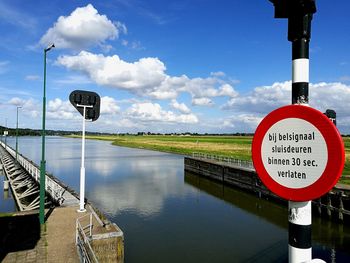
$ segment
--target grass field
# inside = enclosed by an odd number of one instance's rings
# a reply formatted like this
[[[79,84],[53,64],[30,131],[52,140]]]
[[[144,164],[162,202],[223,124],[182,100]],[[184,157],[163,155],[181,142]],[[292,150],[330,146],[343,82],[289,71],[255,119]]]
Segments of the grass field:
[[[175,153],[187,155],[191,155],[193,152],[197,152],[211,154],[227,156],[238,159],[247,160],[251,160],[251,150],[252,136],[164,136],[160,135],[140,136],[135,136],[129,135],[127,136],[86,136],[86,138],[91,139],[104,140],[111,141],[113,145],[154,150],[158,151]],[[343,137],[346,154],[346,161],[343,173],[345,175],[350,175],[350,138],[346,137]],[[341,178],[342,181],[350,184],[350,178]]]

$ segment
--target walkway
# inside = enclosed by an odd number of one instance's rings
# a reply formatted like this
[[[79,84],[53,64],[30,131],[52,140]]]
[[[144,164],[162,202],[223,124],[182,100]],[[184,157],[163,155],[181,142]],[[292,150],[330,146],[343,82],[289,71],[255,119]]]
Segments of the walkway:
[[[8,253],[3,260],[4,263],[43,262],[66,262],[70,263],[79,262],[79,258],[75,242],[76,219],[89,213],[89,207],[87,212],[83,213],[78,213],[79,206],[70,206],[68,207],[58,207],[53,210],[46,223],[46,231],[44,230],[39,240],[36,244],[35,248],[26,250]],[[106,231],[103,227],[99,225],[94,216],[93,217],[93,234],[99,234]]]

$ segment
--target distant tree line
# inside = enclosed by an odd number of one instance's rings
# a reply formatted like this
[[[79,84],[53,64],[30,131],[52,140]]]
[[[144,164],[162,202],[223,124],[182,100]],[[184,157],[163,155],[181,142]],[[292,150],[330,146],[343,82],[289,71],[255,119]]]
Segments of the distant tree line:
[[[255,134],[253,133],[237,133],[239,132],[233,133],[193,133],[189,132],[177,133],[161,133],[143,132],[137,132],[135,135],[139,136],[156,135],[176,136],[252,136]],[[121,135],[133,135],[128,133],[127,133],[125,134],[118,134]]]
[[[55,136],[74,135],[81,135],[81,131],[74,131],[54,130],[46,130],[44,135],[51,136]],[[18,135],[21,136],[41,136],[42,131],[37,129],[19,128],[18,129]],[[8,136],[16,136],[16,129],[10,128],[6,128],[2,126],[0,126],[0,136],[4,135],[4,131],[8,130]],[[88,132],[85,133],[88,135],[110,135],[110,133],[89,132]]]
[[[189,132],[177,133],[159,133],[147,132],[125,133],[111,133],[89,132],[87,130],[86,135],[111,135],[128,136],[132,135],[141,136],[148,136],[155,135],[162,136],[160,135],[173,136],[253,136],[255,133],[242,133],[238,132],[234,133],[193,133]],[[76,131],[54,130],[46,130],[46,136],[55,136],[76,135],[81,135],[81,131]],[[18,136],[41,136],[41,130],[24,128],[18,128]],[[6,128],[0,125],[0,135],[1,137],[6,129],[8,132],[8,136],[16,136],[16,129],[10,128]],[[348,133],[347,135],[341,135],[345,137],[350,137]]]

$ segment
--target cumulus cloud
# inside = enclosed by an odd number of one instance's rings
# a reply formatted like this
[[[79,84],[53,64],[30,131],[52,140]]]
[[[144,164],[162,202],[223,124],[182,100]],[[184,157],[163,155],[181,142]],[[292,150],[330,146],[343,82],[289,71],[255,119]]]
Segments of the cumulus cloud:
[[[157,86],[166,78],[164,71],[165,71],[165,65],[157,58],[143,58],[133,63],[129,63],[122,60],[117,55],[104,57],[102,54],[97,55],[86,51],[82,51],[76,56],[62,56],[58,58],[57,63],[66,67],[69,69],[79,71],[85,73],[88,77],[99,85],[108,86],[132,91],[141,95],[144,90],[152,89],[152,87]]]
[[[40,112],[40,103],[37,101],[31,98],[26,100],[16,97],[12,98],[8,101],[8,104],[22,107],[22,113],[30,117],[35,118],[39,116]]]
[[[179,103],[177,100],[173,99],[170,104],[170,106],[174,108],[175,109],[179,110],[180,112],[186,114],[188,114],[192,111],[183,103]]]
[[[231,117],[224,121],[224,125],[238,127],[240,122],[242,125],[243,123],[247,124],[247,118],[251,116],[256,116],[257,120],[263,117],[273,110],[282,106],[291,104],[291,81],[284,82],[276,82],[269,86],[264,86],[258,87],[248,94],[240,95],[230,99],[222,108],[222,109],[235,111],[235,117]],[[337,113],[337,119],[338,127],[341,132],[348,133],[350,129],[348,122],[350,114],[350,109],[347,105],[347,102],[350,101],[350,86],[339,82],[329,83],[322,82],[320,83],[310,83],[309,88],[309,100],[310,106],[324,113],[328,109],[334,109]],[[250,126],[252,131],[254,130],[257,124],[253,120]],[[248,129],[249,125],[246,126]]]
[[[246,95],[240,95],[229,100],[223,107],[223,109],[241,111],[247,111],[257,113],[267,113],[281,106],[291,104],[291,81],[284,82],[276,82],[269,86],[256,87],[252,92]],[[310,83],[309,88],[309,100],[311,106],[322,111],[326,110],[328,108],[332,108],[337,109],[338,112],[346,113],[350,113],[350,109],[347,108],[347,103],[350,99],[350,85],[346,85],[338,82],[330,83],[320,82],[322,83]]]
[[[192,105],[209,105],[204,103],[200,104],[207,98],[226,96],[232,98],[237,96],[238,94],[231,85],[227,83],[218,77],[198,78],[189,78],[185,75],[179,76],[170,76],[166,74],[166,67],[163,62],[156,58],[152,57],[142,58],[132,63],[124,61],[117,55],[110,56],[106,56],[102,54],[95,54],[85,51],[81,51],[78,55],[72,56],[62,56],[58,58],[56,63],[65,67],[70,70],[81,72],[87,76],[98,85],[111,87],[126,90],[141,97],[147,97],[157,99],[176,99],[179,93],[189,93],[195,101]]]
[[[48,101],[47,114],[48,119],[70,120],[74,119],[78,119],[79,115],[75,113],[76,109],[73,107],[69,101],[64,101],[58,98]]]
[[[106,96],[105,96],[101,98],[101,104],[100,113],[103,114],[115,114],[119,113],[120,109],[120,108],[117,104],[116,100],[114,98]]]
[[[225,96],[232,97],[236,97],[238,94],[231,85],[227,83],[223,83],[221,79],[213,77],[206,78],[197,78],[189,79],[187,78],[183,86],[178,90],[190,93],[195,98],[214,97]]]
[[[203,97],[204,98],[193,98],[192,101],[192,105],[197,106],[213,106],[214,104],[211,99]]]
[[[169,123],[198,123],[198,119],[196,115],[192,114],[181,114],[177,115],[171,111],[164,111],[158,103],[142,102],[144,103],[136,103],[126,110],[126,115],[130,118],[136,119],[142,121],[162,122]]]
[[[285,82],[278,82],[274,83],[270,86],[263,86],[255,88],[250,94],[238,96],[230,99],[222,108],[228,110],[247,111],[257,113],[266,113],[271,111],[276,108],[281,107],[279,106],[290,104],[291,98],[291,81],[287,81]]]
[[[93,5],[89,4],[86,6],[77,8],[68,16],[60,16],[53,26],[54,27],[49,28],[45,34],[40,40],[40,44],[45,46],[53,42],[57,48],[69,48],[79,50],[98,45],[103,46],[106,40],[112,40],[118,38],[119,34],[127,32],[126,26],[120,22],[113,22],[104,15],[100,15]]]
[[[59,98],[54,98],[56,99],[49,100],[47,104],[47,110],[46,114],[48,119],[61,120],[73,120],[82,118],[80,114],[68,100],[63,100]],[[42,110],[42,104],[32,98],[28,99],[23,99],[15,97],[8,101],[8,104],[18,106],[22,106],[23,113],[29,116],[36,118],[41,114]],[[116,100],[111,97],[105,96],[101,98],[101,102],[100,115],[103,116],[111,115],[115,115],[120,112],[120,108],[117,104]]]
[[[11,98],[9,101],[9,104],[17,106],[21,106],[24,105],[25,101],[25,100],[22,99],[17,97],[13,97],[15,98]]]

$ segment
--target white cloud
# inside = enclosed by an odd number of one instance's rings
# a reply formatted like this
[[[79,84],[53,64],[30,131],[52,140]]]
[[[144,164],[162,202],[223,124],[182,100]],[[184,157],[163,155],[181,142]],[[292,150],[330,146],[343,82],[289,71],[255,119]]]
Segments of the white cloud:
[[[216,77],[200,78],[195,78],[191,79],[184,75],[180,76],[170,76],[166,74],[166,67],[163,62],[156,58],[150,57],[146,58],[142,58],[137,61],[132,63],[121,60],[118,55],[108,56],[83,51],[75,56],[62,56],[58,58],[56,63],[65,67],[70,70],[78,71],[86,75],[98,85],[111,87],[126,90],[141,97],[148,97],[158,99],[175,99],[181,93],[189,93],[192,97],[197,99],[218,97],[223,96],[236,97],[238,94],[231,85]]]
[[[130,118],[136,119],[144,122],[147,121],[155,122],[176,123],[198,123],[198,117],[193,114],[181,114],[177,115],[171,111],[164,111],[158,103],[143,102],[145,103],[136,103],[126,110],[126,115]]]
[[[228,84],[224,84],[219,88],[217,96],[223,96],[234,97],[238,96],[238,92],[236,92],[232,86]]]
[[[38,117],[40,113],[40,103],[31,98],[26,100],[17,97],[13,97],[15,98],[10,99],[8,103],[11,105],[23,107],[21,109],[21,111],[23,114],[28,116],[34,118]]]
[[[120,111],[120,107],[118,106],[116,101],[114,98],[106,96],[105,96],[101,98],[101,107],[100,109],[101,115],[104,114],[116,114]]]
[[[17,106],[21,106],[25,104],[25,100],[22,99],[17,97],[13,97],[15,98],[12,98],[9,100],[9,104]]]
[[[291,104],[291,81],[273,83],[271,86],[264,86],[255,88],[252,92],[246,95],[241,95],[230,99],[223,107],[223,109],[232,110],[243,112],[262,113],[266,114],[274,109],[282,106]],[[350,114],[350,110],[347,106],[347,102],[350,101],[350,85],[346,85],[338,82],[330,83],[321,82],[316,84],[310,83],[309,88],[309,102],[311,106],[324,112],[328,108],[333,108],[342,113]]]
[[[70,120],[74,119],[78,119],[79,115],[74,113],[76,110],[71,104],[68,100],[63,102],[60,98],[56,98],[53,100],[48,101],[47,114],[48,119]]]
[[[143,58],[138,61],[133,63],[129,63],[122,60],[116,55],[106,57],[102,54],[96,55],[82,50],[77,56],[62,56],[58,58],[57,62],[62,65],[70,69],[83,72],[99,85],[103,85],[123,89],[129,90],[142,95],[144,89],[148,89],[152,90],[152,87],[157,86],[167,77],[164,75],[165,68],[164,64],[157,58]]]
[[[223,107],[223,109],[235,110],[236,111],[243,112],[247,111],[257,113],[266,113],[271,111],[281,106],[286,105],[291,103],[291,81],[287,81],[282,83],[278,82],[274,83],[270,86],[264,86],[255,88],[250,94],[241,96],[237,95],[229,100]]]
[[[197,78],[189,79],[186,77],[187,79],[184,86],[179,89],[181,91],[187,92],[191,94],[194,98],[215,97],[224,96],[234,97],[238,95],[238,93],[234,90],[232,86],[226,83],[225,84],[223,80],[216,78],[212,77],[204,78]],[[221,85],[218,87],[216,86]]]
[[[131,120],[126,118],[123,119],[119,120],[118,123],[119,126],[125,128],[138,128],[139,126],[140,125]]]
[[[189,114],[191,111],[184,103],[180,103],[176,100],[174,99],[172,100],[171,101],[170,106],[174,108],[175,109],[179,110],[180,112],[185,114]]]
[[[224,123],[227,127],[231,125],[237,127],[244,124],[248,124],[251,117],[249,116],[263,117],[273,110],[282,106],[291,104],[291,81],[281,82],[283,83],[276,82],[269,86],[256,87],[252,92],[246,95],[241,95],[231,99],[221,108],[228,110],[233,110],[235,113],[235,117],[231,117],[225,120]],[[350,101],[350,86],[339,82],[329,83],[322,82],[317,84],[310,83],[309,88],[309,100],[310,106],[324,113],[328,109],[334,109],[337,113],[337,121],[339,130],[344,133],[350,133],[350,128],[349,123],[350,109],[348,106],[348,101]],[[252,132],[255,128],[255,121],[253,120],[250,125],[244,126],[247,128],[251,127]]]
[[[310,85],[309,98],[311,106],[324,112],[327,109],[334,109],[338,114],[338,116],[350,116],[350,108],[348,107],[348,103],[350,100],[350,85],[346,85],[342,83],[337,82],[333,83],[327,83],[321,82],[323,83],[312,84]]]
[[[104,15],[100,15],[96,9],[90,4],[86,5],[88,6],[76,8],[69,16],[60,16],[53,26],[43,35],[39,43],[45,46],[53,42],[57,48],[71,48],[76,50],[80,50],[92,46],[103,45],[106,40],[112,40],[118,38],[119,34],[127,32],[126,26],[119,22],[112,22]]]
[[[214,104],[211,99],[203,97],[204,98],[193,98],[192,101],[192,105],[197,106],[213,106]]]

